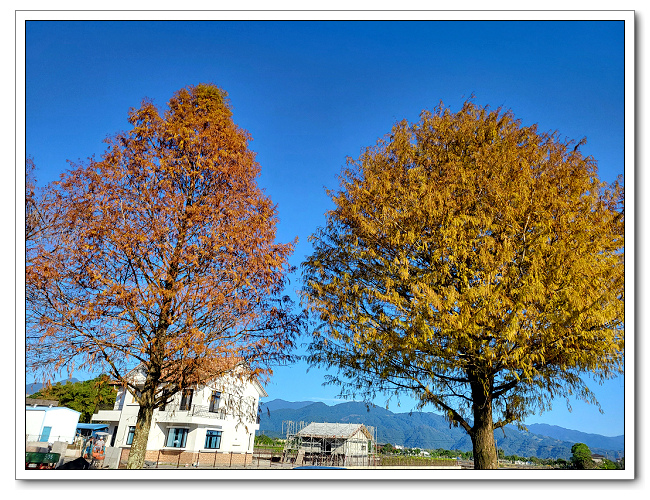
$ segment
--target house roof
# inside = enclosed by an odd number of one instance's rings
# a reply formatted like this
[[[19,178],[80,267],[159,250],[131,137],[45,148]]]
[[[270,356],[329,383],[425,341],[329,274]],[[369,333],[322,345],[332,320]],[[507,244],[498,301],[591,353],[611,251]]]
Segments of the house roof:
[[[58,401],[56,400],[52,400],[33,398],[27,398],[27,396],[25,400],[26,406],[48,406],[46,407],[53,406],[58,406]]]
[[[140,363],[128,372],[125,376],[126,379],[134,380],[136,384],[140,383],[144,383],[144,379],[146,378],[146,367],[144,363]],[[253,385],[261,397],[268,397],[268,395],[263,387],[257,378],[253,378],[251,381]],[[237,361],[232,370],[235,370],[242,366],[248,366],[240,361]],[[221,374],[214,377],[213,380],[229,375],[228,371],[226,371]],[[112,381],[111,385],[123,385],[117,381]],[[204,383],[208,383],[207,379]]]
[[[320,423],[312,422],[297,433],[297,435],[302,436],[327,437],[334,437],[349,438],[360,430],[365,434],[367,438],[372,439],[372,435],[363,424],[355,423]]]
[[[39,407],[26,407],[25,410],[28,411],[37,411],[50,412],[57,411],[66,412],[71,412],[75,413],[80,416],[81,412],[76,411],[66,407],[49,407],[41,406]]]
[[[88,429],[93,430],[108,429],[109,426],[106,424],[94,424],[82,423],[78,423],[77,425],[77,429]]]
[[[256,378],[255,380],[254,378],[253,383],[254,387],[256,388],[261,398],[262,397],[268,397],[268,395],[263,387]]]

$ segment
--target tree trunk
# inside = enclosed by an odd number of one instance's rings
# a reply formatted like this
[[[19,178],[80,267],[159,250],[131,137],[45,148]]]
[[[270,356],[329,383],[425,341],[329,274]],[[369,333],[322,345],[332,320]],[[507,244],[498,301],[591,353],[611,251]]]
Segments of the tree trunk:
[[[149,433],[152,421],[153,409],[145,406],[140,406],[138,413],[137,421],[134,435],[129,454],[127,465],[127,469],[143,469],[145,458]]]
[[[148,367],[146,379],[137,400],[139,407],[135,431],[131,447],[127,464],[127,469],[143,469],[147,448],[147,444],[152,421],[153,413],[155,406],[155,397],[160,378],[160,364],[153,354]]]
[[[498,467],[497,456],[497,452],[495,447],[492,408],[492,401],[489,393],[481,383],[472,383],[474,424],[472,429],[471,436],[473,446],[474,466],[475,469],[495,469]]]

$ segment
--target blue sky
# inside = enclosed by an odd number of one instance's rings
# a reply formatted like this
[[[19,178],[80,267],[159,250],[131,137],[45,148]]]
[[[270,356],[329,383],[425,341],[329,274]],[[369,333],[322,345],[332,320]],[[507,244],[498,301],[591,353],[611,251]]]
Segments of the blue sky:
[[[538,123],[541,130],[558,130],[561,136],[589,141],[582,149],[598,161],[601,180],[612,181],[624,171],[624,26],[622,21],[405,21],[319,22],[315,21],[133,22],[39,21],[26,24],[26,154],[34,158],[40,183],[55,180],[68,166],[66,160],[79,161],[104,152],[103,138],[128,128],[127,111],[148,97],[161,107],[181,87],[206,82],[217,84],[229,93],[236,123],[250,132],[262,171],[259,183],[278,206],[280,222],[277,239],[284,242],[300,238],[291,262],[298,266],[312,249],[306,238],[325,222],[324,212],[332,207],[324,188],[337,188],[339,174],[347,156],[357,157],[363,147],[371,146],[400,119],[417,120],[422,109],[431,109],[441,101],[455,110],[473,93],[478,104],[511,109],[526,124]],[[561,400],[550,412],[528,419],[606,435],[624,433],[623,378],[593,387],[605,412],[602,416],[595,407],[572,400],[573,412],[569,414]],[[278,369],[267,388],[270,399],[336,401],[337,388],[322,386],[324,372],[299,364]],[[399,408],[391,403],[392,411],[409,411],[413,405],[407,397]],[[291,287],[300,286],[296,275]]]

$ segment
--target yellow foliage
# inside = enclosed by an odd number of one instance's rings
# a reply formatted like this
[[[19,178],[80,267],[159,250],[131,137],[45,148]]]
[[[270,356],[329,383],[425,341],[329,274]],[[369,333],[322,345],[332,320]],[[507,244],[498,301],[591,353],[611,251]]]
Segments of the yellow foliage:
[[[497,415],[496,427],[522,418],[528,412],[544,408],[552,396],[575,394],[587,400],[593,399],[579,375],[590,372],[607,377],[622,370],[624,313],[623,270],[624,243],[623,188],[618,183],[608,186],[598,180],[595,160],[580,154],[579,145],[522,125],[511,112],[478,107],[469,100],[457,114],[440,105],[433,111],[423,111],[418,123],[398,122],[387,136],[346,163],[339,192],[330,192],[336,208],[328,213],[326,225],[311,238],[315,250],[304,265],[304,299],[323,324],[310,348],[310,362],[342,369],[338,382],[365,395],[397,389],[410,391],[425,404],[431,403],[450,413],[455,423],[465,422],[481,397],[489,401]],[[334,342],[322,343],[322,338],[335,331]]]

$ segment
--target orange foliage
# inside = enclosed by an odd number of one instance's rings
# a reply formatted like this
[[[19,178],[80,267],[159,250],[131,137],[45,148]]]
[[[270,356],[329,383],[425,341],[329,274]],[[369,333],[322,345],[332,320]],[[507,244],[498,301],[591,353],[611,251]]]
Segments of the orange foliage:
[[[166,381],[177,388],[216,376],[233,365],[226,360],[244,360],[250,369],[249,376],[266,377],[274,363],[286,361],[304,316],[292,314],[292,301],[281,295],[289,269],[287,262],[295,243],[275,244],[276,208],[255,183],[261,169],[248,145],[251,136],[235,124],[224,91],[212,85],[198,85],[176,91],[163,114],[148,100],[129,112],[130,130],[107,140],[108,147],[101,160],[73,166],[54,186],[42,209],[57,214],[56,230],[36,244],[37,250],[27,269],[27,284],[37,298],[28,308],[33,320],[27,348],[29,367],[38,372],[101,368],[126,385],[125,374],[137,363],[145,364],[153,387],[164,373]],[[157,407],[160,399],[145,402]]]

